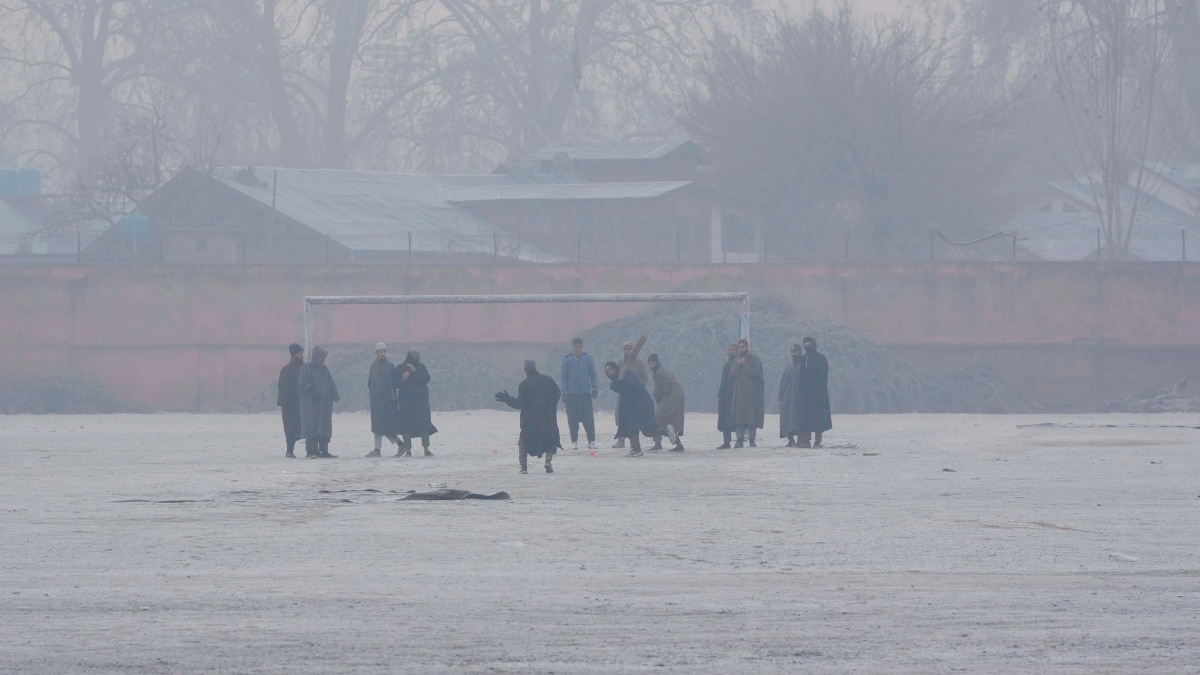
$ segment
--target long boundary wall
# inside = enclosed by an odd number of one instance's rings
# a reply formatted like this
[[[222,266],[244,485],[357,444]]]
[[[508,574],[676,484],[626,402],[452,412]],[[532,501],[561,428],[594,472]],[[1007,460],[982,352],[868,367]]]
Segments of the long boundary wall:
[[[349,295],[751,291],[751,305],[770,297],[860,330],[919,363],[983,363],[998,369],[1029,396],[1050,401],[1095,400],[1200,374],[1200,264],[1172,263],[1072,264],[1035,263],[817,266],[766,265],[602,266],[108,266],[0,267],[0,381],[65,372],[89,379],[133,403],[166,410],[214,410],[226,408],[263,389],[285,360],[283,346],[302,339],[304,295]],[[382,338],[400,343],[471,342],[495,344],[565,342],[582,329],[644,309],[636,305],[555,305],[361,306],[320,308],[314,329],[317,344],[370,344]]]

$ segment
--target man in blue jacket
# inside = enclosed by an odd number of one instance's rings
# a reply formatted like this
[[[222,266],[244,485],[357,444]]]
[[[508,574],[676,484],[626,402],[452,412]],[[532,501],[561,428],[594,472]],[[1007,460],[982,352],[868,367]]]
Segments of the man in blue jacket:
[[[566,410],[573,449],[578,449],[578,434],[580,422],[583,426],[586,434],[589,449],[596,449],[594,417],[592,400],[598,396],[598,386],[596,370],[592,357],[583,350],[583,340],[576,337],[572,342],[572,352],[563,357],[560,377],[562,397]]]

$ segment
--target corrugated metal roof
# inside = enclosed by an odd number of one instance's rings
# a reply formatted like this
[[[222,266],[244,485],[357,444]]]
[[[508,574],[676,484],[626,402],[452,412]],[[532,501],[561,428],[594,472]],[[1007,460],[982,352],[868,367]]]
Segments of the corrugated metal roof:
[[[546,146],[532,153],[529,158],[543,160],[552,160],[557,152],[562,152],[575,160],[639,160],[658,159],[684,145],[693,142],[686,139],[654,139],[652,140],[641,140],[598,142],[561,142]]]
[[[525,200],[530,201],[559,200],[653,199],[693,184],[685,181],[661,181],[653,182],[543,184],[501,184],[447,187],[446,200],[452,203]]]
[[[1187,214],[1148,194],[1142,194],[1138,205],[1139,213],[1139,220],[1145,217],[1146,223],[1156,223],[1175,226],[1186,227],[1194,224],[1193,219]],[[1092,203],[1092,197],[1088,186],[1082,183],[1070,182],[1051,182],[1053,187],[1089,208]],[[1126,185],[1122,187],[1119,195],[1122,203],[1127,205],[1132,203],[1135,192],[1131,186]],[[1129,213],[1128,209],[1124,209],[1125,214]]]
[[[1174,165],[1170,165],[1159,162],[1146,163],[1148,168],[1169,180],[1173,183],[1193,194],[1200,195],[1200,164],[1185,163]]]
[[[271,181],[277,179],[274,192],[275,207],[279,212],[329,237],[352,251],[408,251],[410,243],[409,233],[413,233],[412,246],[414,251],[442,251],[492,253],[495,235],[506,241],[510,236],[474,214],[450,203],[444,197],[450,183],[492,183],[508,181],[505,176],[459,176],[449,181],[436,176],[313,169],[256,169],[254,180],[238,179],[238,172],[230,170],[215,172],[213,179],[268,206],[272,203]],[[518,258],[525,260],[544,260],[554,257],[523,241]]]

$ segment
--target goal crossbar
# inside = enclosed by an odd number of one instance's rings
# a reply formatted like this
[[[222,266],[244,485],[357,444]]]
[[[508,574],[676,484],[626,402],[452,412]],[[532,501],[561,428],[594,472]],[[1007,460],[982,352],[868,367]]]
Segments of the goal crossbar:
[[[474,304],[529,303],[632,302],[668,302],[685,301],[740,302],[739,331],[740,337],[749,339],[749,292],[696,292],[692,293],[619,293],[597,294],[549,294],[431,295],[370,296],[366,295],[342,296],[304,296],[305,356],[311,356],[313,337],[313,310],[318,305],[377,304]]]

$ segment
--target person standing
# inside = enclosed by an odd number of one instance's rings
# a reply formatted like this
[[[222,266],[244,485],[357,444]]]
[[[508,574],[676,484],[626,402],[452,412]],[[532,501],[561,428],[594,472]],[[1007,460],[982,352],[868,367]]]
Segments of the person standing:
[[[411,348],[407,353],[405,361],[395,368],[398,412],[397,423],[397,432],[403,436],[403,444],[396,456],[411,456],[413,438],[420,437],[425,457],[433,457],[430,448],[430,436],[438,431],[431,421],[428,383],[432,380],[428,370],[421,361],[419,351]]]
[[[683,452],[685,449],[680,438],[684,432],[685,398],[682,388],[673,372],[663,366],[657,354],[651,354],[647,359],[647,365],[653,374],[654,384],[653,396],[656,406],[656,415],[657,431],[654,437],[654,445],[650,451],[662,450],[661,439],[664,433],[673,444],[671,452]]]
[[[640,446],[640,434],[653,435],[657,429],[654,401],[636,373],[628,367],[619,367],[615,362],[611,361],[605,364],[606,375],[610,380],[610,389],[619,395],[618,406],[618,437],[630,439],[629,457],[640,457],[644,454]]]
[[[780,438],[787,438],[786,447],[797,447],[798,439],[803,432],[804,418],[804,365],[801,344],[794,344],[790,351],[790,361],[781,377],[778,396],[780,427]]]
[[[527,474],[527,456],[539,457],[545,456],[544,467],[546,473],[553,473],[552,460],[561,445],[560,433],[557,422],[557,406],[562,392],[550,376],[539,373],[534,360],[525,360],[524,367],[526,377],[518,387],[518,395],[514,398],[506,390],[495,394],[495,399],[521,411],[520,416],[519,461],[521,474]]]
[[[298,378],[298,387],[302,425],[301,434],[306,441],[306,458],[334,458],[328,448],[332,433],[332,411],[333,403],[340,400],[336,385],[326,364],[327,351],[318,346],[313,348],[311,360],[302,366]]]
[[[736,431],[736,427],[732,420],[732,387],[730,386],[729,375],[733,361],[737,355],[737,343],[732,343],[727,348],[727,362],[723,365],[720,384],[718,392],[718,414],[717,423],[718,429],[723,435],[723,444],[716,449],[731,449],[731,434]]]
[[[394,379],[395,366],[387,359],[387,348],[385,343],[381,342],[375,345],[375,360],[370,366],[367,385],[370,405],[371,429],[374,435],[374,450],[365,456],[370,457],[381,457],[382,439],[386,438],[394,445],[400,446],[400,442],[396,435],[396,420],[397,412]]]
[[[631,358],[634,347],[633,341],[625,341],[622,346],[623,351],[623,355],[620,368],[627,368],[638,376],[641,382],[645,383],[649,381],[649,375],[648,370],[644,362],[640,359],[635,357]],[[625,439],[619,433],[612,448],[625,448]],[[621,426],[619,408],[615,413],[615,420],[619,429]]]
[[[811,447],[818,448],[822,447],[823,432],[832,429],[830,400],[828,389],[828,377],[829,367],[827,358],[817,350],[816,340],[811,337],[804,337],[802,342],[805,353],[803,358],[804,366],[803,396],[804,400],[803,431],[799,447],[809,447],[809,441],[813,433]]]
[[[304,351],[302,346],[296,343],[289,345],[290,361],[281,369],[277,382],[278,391],[277,404],[281,409],[286,445],[286,458],[295,458],[294,449],[296,443],[301,437],[301,419],[298,380],[300,371],[303,366]]]
[[[763,368],[760,359],[749,351],[748,340],[742,338],[737,341],[737,354],[730,367],[730,380],[732,391],[731,413],[737,436],[735,448],[742,448],[748,432],[750,447],[756,447],[756,430],[763,427],[765,414],[765,392]]]
[[[578,436],[580,423],[584,427],[588,449],[596,449],[593,401],[598,395],[598,386],[596,370],[591,355],[583,351],[583,340],[577,337],[572,340],[572,352],[563,357],[560,372],[560,378],[563,403],[566,409],[569,431],[573,449],[578,449]]]

